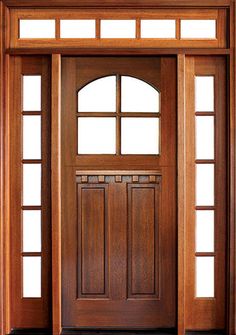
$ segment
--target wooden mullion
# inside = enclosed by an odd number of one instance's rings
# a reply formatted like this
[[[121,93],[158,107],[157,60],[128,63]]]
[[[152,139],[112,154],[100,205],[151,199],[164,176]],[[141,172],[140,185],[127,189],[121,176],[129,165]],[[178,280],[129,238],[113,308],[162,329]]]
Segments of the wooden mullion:
[[[51,188],[53,196],[52,199],[52,267],[53,268],[52,275],[52,321],[53,335],[59,335],[61,332],[61,137],[60,139],[61,133],[61,57],[58,53],[52,56],[52,88],[51,97],[52,101],[51,122],[51,175]]]
[[[116,112],[78,112],[77,115],[79,117],[115,117],[117,116]]]
[[[120,155],[121,153],[121,118],[119,115],[121,112],[121,77],[122,76],[118,75],[116,77],[116,114],[117,112],[116,121],[116,155]]]

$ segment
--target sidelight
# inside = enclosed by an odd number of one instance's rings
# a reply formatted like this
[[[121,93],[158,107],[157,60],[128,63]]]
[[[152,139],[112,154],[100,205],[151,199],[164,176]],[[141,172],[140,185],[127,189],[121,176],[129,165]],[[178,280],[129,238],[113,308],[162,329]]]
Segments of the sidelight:
[[[201,298],[210,298],[214,297],[214,257],[204,256],[200,256],[202,257],[196,257],[196,297]]]
[[[195,111],[198,112],[213,112],[214,110],[214,77],[212,76],[196,76],[195,79]]]
[[[41,116],[39,115],[32,115],[28,116],[24,115],[23,118],[23,159],[41,159]]]
[[[23,298],[40,298],[41,296],[41,257],[37,256],[26,256],[24,257],[23,258]]]

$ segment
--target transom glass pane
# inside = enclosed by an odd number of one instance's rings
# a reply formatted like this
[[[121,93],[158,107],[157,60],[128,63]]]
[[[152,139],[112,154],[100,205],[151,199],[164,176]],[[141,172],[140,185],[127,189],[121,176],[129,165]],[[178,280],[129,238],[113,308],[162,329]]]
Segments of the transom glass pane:
[[[205,38],[212,39],[216,38],[216,20],[181,20],[181,38],[200,38],[198,39]]]
[[[176,24],[175,20],[141,20],[141,38],[175,38],[176,36]]]
[[[60,37],[63,38],[95,38],[96,36],[96,27],[95,20],[60,20]]]
[[[40,20],[42,19],[37,20],[25,19],[21,19],[20,22],[20,28],[19,37],[22,38],[55,38],[55,20]]]
[[[134,20],[101,20],[101,38],[135,38],[136,36],[136,21]]]
[[[155,88],[143,81],[129,76],[121,76],[121,112],[142,112],[159,113],[159,104],[160,94]]]
[[[112,118],[100,117],[99,118],[93,117],[78,117],[78,154],[116,154],[116,119],[111,117]]]
[[[129,117],[130,118],[123,117],[121,120],[121,154],[159,154],[159,118],[140,118],[142,117],[137,118]]]
[[[83,87],[78,93],[78,112],[116,112],[116,76],[109,76],[103,78],[97,79]]]

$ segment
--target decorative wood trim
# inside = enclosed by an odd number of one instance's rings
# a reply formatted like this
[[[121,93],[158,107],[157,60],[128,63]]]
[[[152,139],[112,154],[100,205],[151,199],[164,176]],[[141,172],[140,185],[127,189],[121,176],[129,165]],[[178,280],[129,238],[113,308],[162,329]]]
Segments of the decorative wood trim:
[[[10,166],[9,159],[10,161],[9,150],[9,100],[8,96],[9,92],[9,56],[6,55],[6,48],[9,47],[8,40],[8,32],[6,28],[9,21],[9,11],[1,0],[0,3],[0,141],[1,145],[0,152],[0,272],[1,276],[0,281],[0,334],[4,335],[10,331],[10,294],[9,296],[10,289],[9,285],[10,281],[10,245],[9,241],[10,233],[9,231],[10,227],[9,208],[10,204],[9,197],[9,171]]]
[[[82,7],[89,8],[93,7],[102,8],[112,7],[135,8],[150,8],[154,7],[158,8],[163,7],[177,7],[181,6],[188,7],[222,7],[229,6],[231,0],[201,0],[203,1],[195,0],[149,0],[145,1],[129,0],[119,0],[115,1],[111,0],[106,0],[102,1],[96,0],[67,0],[69,1],[61,0],[55,0],[51,1],[43,0],[7,0],[3,0],[6,6],[13,7],[50,7]]]
[[[178,55],[178,73],[178,85],[177,89],[178,93],[178,156],[178,222],[178,327],[178,335],[185,334],[185,237],[186,215],[186,155],[185,157],[186,149],[186,135],[185,131],[186,125],[185,93],[185,55]]]
[[[139,176],[147,176],[151,175],[152,176],[161,175],[161,172],[157,170],[133,170],[134,171],[126,170],[119,170],[115,171],[111,170],[85,170],[81,171],[77,170],[76,172],[76,176],[105,176],[103,175],[110,176],[128,176],[132,175]]]
[[[227,334],[232,335],[236,335],[236,313],[235,315],[236,307],[236,265],[235,267],[236,256],[235,233],[236,233],[235,222],[236,197],[235,182],[236,177],[235,172],[236,165],[235,142],[236,129],[235,124],[235,118],[236,108],[235,104],[236,88],[236,73],[235,69],[236,49],[236,26],[235,22],[236,16],[236,10],[235,1],[231,1],[230,10],[230,47],[232,51],[228,60],[228,81],[229,85],[228,89],[229,93],[228,97],[229,99],[229,111],[228,123],[227,125],[229,130],[228,134],[228,190],[227,194],[228,198],[228,237],[227,249],[228,257],[227,286]]]
[[[12,55],[45,54],[77,55],[89,56],[94,55],[105,55],[109,56],[116,55],[142,55],[146,56],[153,55],[176,55],[180,54],[191,55],[230,55],[230,49],[221,48],[223,49],[212,48],[211,49],[205,48],[138,48],[118,48],[111,48],[107,49],[103,48],[70,48],[66,47],[60,48],[54,48],[46,47],[41,49],[35,48],[9,48],[6,52]]]
[[[51,165],[52,199],[52,265],[53,269],[52,274],[52,311],[53,335],[59,335],[61,332],[61,57],[58,53],[52,56],[52,99],[51,122]]]

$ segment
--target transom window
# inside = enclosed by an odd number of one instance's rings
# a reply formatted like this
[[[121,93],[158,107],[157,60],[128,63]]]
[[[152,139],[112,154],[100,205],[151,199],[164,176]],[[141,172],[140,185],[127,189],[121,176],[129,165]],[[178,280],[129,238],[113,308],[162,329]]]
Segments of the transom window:
[[[78,93],[78,154],[109,154],[124,155],[131,154],[158,155],[160,152],[160,141],[159,137],[160,131],[160,126],[159,122],[160,114],[160,94],[157,89],[142,80],[128,76],[113,75],[94,80],[82,88]]]

